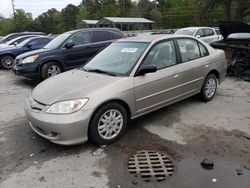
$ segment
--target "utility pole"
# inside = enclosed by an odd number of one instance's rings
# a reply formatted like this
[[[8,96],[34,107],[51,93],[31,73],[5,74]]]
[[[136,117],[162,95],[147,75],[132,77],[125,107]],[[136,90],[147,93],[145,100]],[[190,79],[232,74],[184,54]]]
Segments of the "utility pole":
[[[17,31],[16,20],[16,15],[15,11],[14,0],[11,0],[12,4],[12,8],[13,12],[14,20],[15,31]]]

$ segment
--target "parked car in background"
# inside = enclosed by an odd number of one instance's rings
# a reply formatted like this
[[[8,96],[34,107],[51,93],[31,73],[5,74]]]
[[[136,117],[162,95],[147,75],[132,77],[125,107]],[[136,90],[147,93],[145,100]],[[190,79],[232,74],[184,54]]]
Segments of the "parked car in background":
[[[5,43],[1,44],[0,43],[0,48],[3,48],[8,47],[12,45],[16,46],[16,45],[29,38],[36,37],[40,35],[24,35],[26,36],[21,36],[13,39]]]
[[[239,77],[245,80],[250,81],[250,25],[242,22],[230,21],[220,22],[219,26],[222,36],[223,34],[224,39],[213,43],[211,43],[211,46],[218,49],[222,49],[225,50],[227,56],[228,64],[228,75],[235,76]]]
[[[222,36],[217,34],[217,33],[214,28],[206,27],[186,27],[188,28],[183,28],[176,31],[175,34],[182,35],[188,35],[193,36],[202,40],[208,43],[214,42],[222,39]]]
[[[27,39],[15,46],[8,46],[10,47],[0,49],[0,67],[2,68],[9,69],[13,67],[14,63],[15,57],[23,53],[30,51],[39,49],[43,47],[52,40],[52,38],[40,36],[41,37],[35,37]]]
[[[82,65],[104,48],[111,44],[115,40],[126,37],[119,29],[115,28],[92,28],[90,29],[83,29],[71,31],[62,34],[57,37],[48,44],[42,49],[27,53],[21,55],[16,58],[16,63],[13,69],[16,75],[24,76],[30,78],[45,79],[60,73],[64,71],[78,67]]]
[[[149,35],[151,36],[129,38],[123,39],[113,43],[98,54],[83,67],[69,71],[46,80],[35,87],[25,103],[25,111],[29,124],[34,131],[41,136],[55,143],[66,145],[81,143],[88,139],[100,145],[113,143],[116,140],[124,133],[128,121],[191,96],[199,93],[201,97],[204,101],[211,101],[215,95],[218,83],[222,82],[226,73],[226,61],[224,51],[214,49],[204,42],[193,37],[181,35]]]
[[[5,43],[17,37],[28,35],[40,35],[45,36],[45,33],[41,32],[22,32],[18,33],[12,33],[4,37],[0,40],[0,44]]]

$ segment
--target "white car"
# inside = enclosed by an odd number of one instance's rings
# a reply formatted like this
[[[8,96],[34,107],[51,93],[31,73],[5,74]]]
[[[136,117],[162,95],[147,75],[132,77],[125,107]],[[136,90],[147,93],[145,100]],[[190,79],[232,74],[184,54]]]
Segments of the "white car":
[[[217,34],[216,30],[214,28],[208,27],[186,27],[188,28],[183,28],[176,31],[175,34],[182,35],[188,35],[193,36],[199,38],[205,42],[208,43],[214,42],[222,39],[222,36]]]

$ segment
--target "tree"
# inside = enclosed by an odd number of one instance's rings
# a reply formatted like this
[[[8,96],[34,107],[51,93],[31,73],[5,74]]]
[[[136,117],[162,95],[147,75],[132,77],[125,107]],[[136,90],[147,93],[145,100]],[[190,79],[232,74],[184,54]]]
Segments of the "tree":
[[[73,30],[71,29],[76,29],[77,25],[77,16],[79,12],[79,7],[78,7],[74,5],[71,4],[67,5],[63,10],[62,8],[61,15],[63,26],[64,31]]]
[[[33,31],[34,29],[32,15],[31,13],[27,13],[23,10],[21,9],[17,9],[15,14],[16,24],[16,29],[18,32],[27,31]]]

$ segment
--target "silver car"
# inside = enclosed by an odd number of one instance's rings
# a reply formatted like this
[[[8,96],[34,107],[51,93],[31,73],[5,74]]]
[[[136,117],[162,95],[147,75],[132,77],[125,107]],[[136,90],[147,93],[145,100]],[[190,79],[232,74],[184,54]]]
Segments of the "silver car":
[[[218,34],[215,28],[207,27],[186,27],[188,28],[183,28],[176,31],[175,34],[181,35],[180,34],[184,35],[188,35],[193,36],[200,39],[201,40],[205,41],[207,43],[211,43],[222,39],[223,38],[221,34]]]
[[[214,49],[202,41],[194,37],[178,35],[152,35],[150,36],[126,38],[113,43],[98,54],[84,66],[78,69],[72,70],[53,77],[41,83],[35,88],[27,99],[25,105],[25,111],[29,124],[34,131],[41,136],[57,144],[69,145],[81,143],[88,139],[98,144],[109,144],[115,141],[124,133],[128,121],[199,93],[204,102],[212,99],[216,92],[217,86],[224,78],[227,66],[224,51]]]

